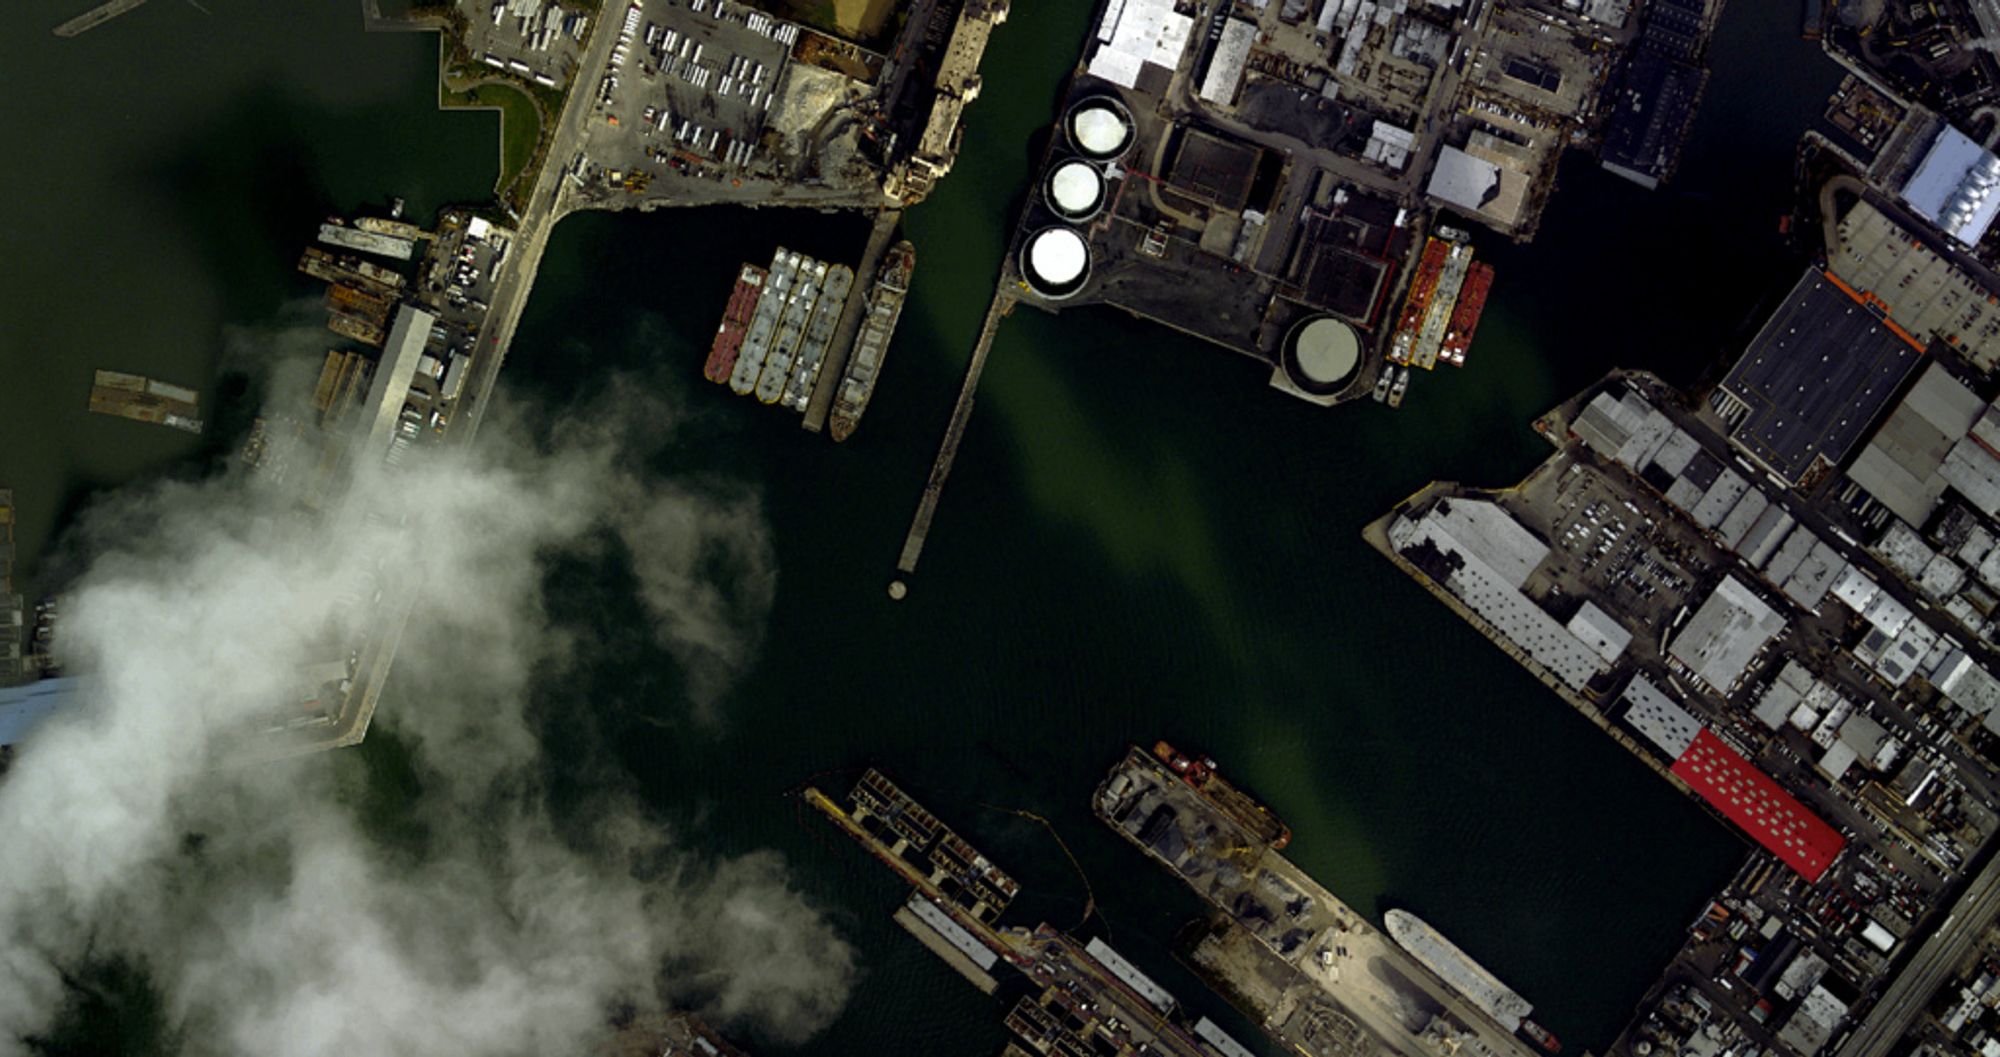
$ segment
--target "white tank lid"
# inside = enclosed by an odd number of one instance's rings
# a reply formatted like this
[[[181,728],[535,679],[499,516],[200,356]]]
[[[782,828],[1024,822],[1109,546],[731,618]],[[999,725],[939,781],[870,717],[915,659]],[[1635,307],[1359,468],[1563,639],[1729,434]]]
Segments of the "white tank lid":
[[[1088,262],[1088,251],[1084,239],[1073,229],[1062,227],[1052,227],[1039,232],[1033,237],[1029,249],[1029,262],[1036,278],[1047,284],[1058,286],[1074,282],[1083,276]]]
[[[1357,366],[1359,359],[1359,341],[1353,329],[1341,321],[1329,318],[1321,318],[1307,323],[1297,335],[1296,354],[1301,371],[1313,382],[1329,384],[1348,376]]]
[[[1107,104],[1093,104],[1078,110],[1072,120],[1078,144],[1087,152],[1100,155],[1114,153],[1125,145],[1130,131],[1126,120]]]
[[[1071,214],[1085,214],[1097,208],[1103,197],[1103,180],[1094,167],[1080,160],[1070,160],[1057,167],[1051,178],[1050,185],[1051,199],[1058,209]]]

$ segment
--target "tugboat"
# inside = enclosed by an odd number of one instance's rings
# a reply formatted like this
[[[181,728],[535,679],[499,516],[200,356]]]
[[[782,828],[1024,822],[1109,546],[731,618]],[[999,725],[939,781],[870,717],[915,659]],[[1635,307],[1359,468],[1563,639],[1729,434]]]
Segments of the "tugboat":
[[[1395,376],[1387,398],[1388,407],[1397,408],[1401,404],[1410,380],[1410,368],[1400,366],[1393,368]]]
[[[1217,763],[1210,757],[1185,755],[1163,739],[1153,746],[1153,754],[1188,785],[1202,794],[1275,851],[1288,846],[1292,832],[1269,808],[1219,776]]]
[[[1551,1054],[1559,1054],[1562,1050],[1562,1042],[1551,1032],[1532,1020],[1524,1019],[1521,1025],[1521,1031],[1525,1036]]]

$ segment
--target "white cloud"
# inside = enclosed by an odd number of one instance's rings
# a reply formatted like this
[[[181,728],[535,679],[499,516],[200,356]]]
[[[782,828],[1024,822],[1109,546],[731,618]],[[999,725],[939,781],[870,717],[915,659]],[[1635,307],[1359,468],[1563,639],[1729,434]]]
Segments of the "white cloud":
[[[288,1057],[576,1052],[618,1003],[693,1002],[725,1021],[789,1042],[803,1039],[837,1015],[855,975],[855,955],[769,852],[722,859],[676,843],[614,781],[596,791],[593,833],[567,833],[543,800],[540,747],[526,705],[535,673],[564,663],[565,636],[551,629],[540,598],[543,557],[613,534],[626,544],[659,640],[682,667],[694,709],[709,715],[753,653],[776,580],[768,535],[756,497],[649,480],[633,469],[644,458],[609,438],[663,434],[607,427],[600,408],[555,451],[532,451],[489,426],[474,452],[444,451],[395,471],[360,473],[349,496],[319,518],[303,515],[285,490],[237,471],[197,484],[163,484],[112,497],[87,516],[78,544],[89,565],[65,599],[64,655],[92,678],[89,701],[32,737],[0,790],[0,1055],[47,1024],[63,998],[57,970],[85,956],[128,955],[151,971],[190,1052]],[[393,734],[419,790],[407,801],[355,794],[361,761],[326,755],[250,768],[228,763],[246,725],[297,695],[301,667],[347,655],[383,587],[412,589],[417,601],[376,730]]]

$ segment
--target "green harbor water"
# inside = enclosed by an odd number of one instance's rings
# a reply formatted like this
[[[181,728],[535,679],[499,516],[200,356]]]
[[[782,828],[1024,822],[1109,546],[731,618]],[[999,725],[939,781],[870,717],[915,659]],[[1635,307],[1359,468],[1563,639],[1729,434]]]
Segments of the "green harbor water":
[[[1517,479],[1547,452],[1527,422],[1613,365],[1648,367],[1689,383],[1744,339],[1760,310],[1796,276],[1775,231],[1790,194],[1792,145],[1839,77],[1798,37],[1793,6],[1736,2],[1723,17],[1708,100],[1675,185],[1649,194],[1572,159],[1537,241],[1523,248],[1479,241],[1500,274],[1467,368],[1417,378],[1403,408],[1316,409],[1278,395],[1250,362],[1111,311],[1017,312],[1004,326],[909,601],[892,605],[883,592],[970,351],[1032,158],[1089,20],[1085,4],[1021,3],[995,39],[958,168],[907,224],[920,267],[884,380],[856,438],[841,447],[797,430],[794,417],[700,382],[699,366],[740,257],[764,260],[776,243],[849,261],[859,252],[859,218],[730,210],[570,218],[556,230],[503,381],[514,399],[581,405],[611,386],[646,386],[682,408],[687,420],[659,467],[684,481],[754,488],[764,499],[781,572],[761,654],[709,724],[689,714],[671,660],[651,644],[624,569],[565,565],[550,573],[555,615],[581,637],[579,664],[539,687],[542,707],[574,718],[550,738],[551,772],[574,785],[627,781],[691,841],[727,852],[775,846],[861,949],[866,974],[844,1017],[805,1052],[997,1053],[1000,1011],[887,921],[901,893],[883,870],[784,794],[808,778],[841,788],[861,764],[881,764],[1025,882],[1013,921],[1076,924],[1086,886],[1043,828],[1008,811],[1045,815],[1077,858],[1113,943],[1204,1013],[1223,1007],[1172,961],[1170,937],[1201,909],[1194,897],[1091,819],[1086,796],[1127,742],[1164,737],[1209,751],[1292,824],[1294,859],[1366,914],[1401,905],[1422,914],[1530,999],[1573,1052],[1603,1047],[1747,845],[1640,765],[1361,542],[1359,527],[1434,476],[1497,485]],[[201,387],[225,433],[248,403],[231,365],[231,333],[272,325],[314,287],[291,269],[319,216],[401,193],[416,212],[479,195],[494,175],[494,117],[433,112],[431,37],[364,34],[352,4],[278,13],[246,2],[192,7],[160,0],[75,42],[46,37],[69,7],[36,1],[0,14],[22,49],[22,95],[15,140],[37,147],[5,162],[0,233],[0,485],[16,488],[29,560],[92,490],[197,464],[222,443],[83,413],[90,369],[113,366]],[[1219,1016],[1242,1041],[1275,1053],[1242,1018]],[[60,577],[54,557],[29,563],[30,576]]]

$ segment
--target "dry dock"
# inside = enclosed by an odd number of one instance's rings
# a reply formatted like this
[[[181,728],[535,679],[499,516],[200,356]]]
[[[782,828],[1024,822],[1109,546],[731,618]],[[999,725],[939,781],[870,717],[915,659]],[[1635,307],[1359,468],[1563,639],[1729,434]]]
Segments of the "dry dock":
[[[960,931],[956,938],[975,943],[998,957],[1019,958],[992,924],[1018,889],[1012,880],[877,771],[869,770],[850,795],[851,811],[811,786],[803,792],[804,799],[896,873]],[[913,913],[904,926],[940,927],[936,931],[962,953],[980,955],[990,970],[993,961],[977,949],[951,943],[944,921],[920,922]],[[963,958],[946,960],[962,972],[974,966]],[[992,992],[988,980],[968,975],[983,991]]]
[[[949,474],[975,401],[976,391],[1001,320],[1012,311],[1015,299],[1003,292],[997,292],[984,321],[946,432],[900,555],[897,567],[900,573],[907,575],[914,572],[926,539],[944,483]],[[901,598],[905,585],[899,579],[891,587],[892,597]]]
[[[1032,930],[993,925],[1019,889],[1012,879],[876,770],[864,773],[843,805],[808,787],[803,798],[915,888],[893,919],[987,995],[1000,989],[994,973],[1007,968],[1017,969],[1032,989],[1016,997],[1003,1023],[1016,1039],[1003,1053],[1023,1057],[1249,1057],[1249,1052],[1210,1020],[1183,1008],[1178,999],[1102,939],[1080,940],[1044,924]]]
[[[802,428],[815,433],[823,431],[839,389],[855,341],[870,300],[882,259],[892,242],[902,214],[900,209],[878,211],[870,236],[855,272],[857,289],[854,296],[849,297],[839,320],[802,421]]]
[[[1143,750],[1133,748],[1099,788],[1092,808],[1109,826],[1176,874],[1218,909],[1206,933],[1189,952],[1189,963],[1279,1042],[1311,1057],[1528,1057],[1536,1052],[1453,990],[1367,920],[1254,835],[1216,803]]]

